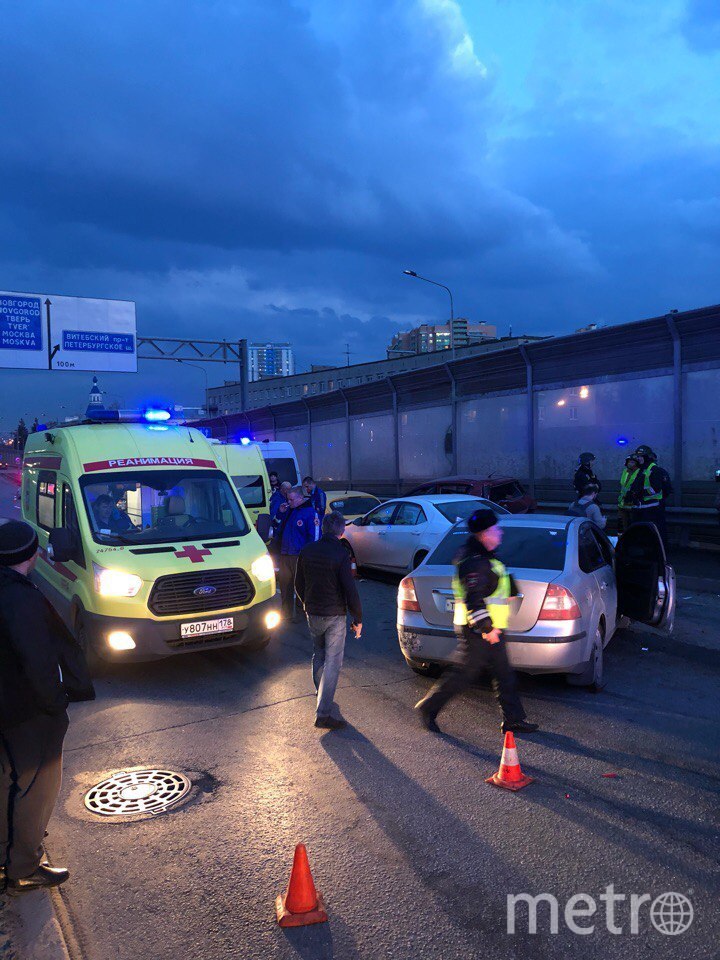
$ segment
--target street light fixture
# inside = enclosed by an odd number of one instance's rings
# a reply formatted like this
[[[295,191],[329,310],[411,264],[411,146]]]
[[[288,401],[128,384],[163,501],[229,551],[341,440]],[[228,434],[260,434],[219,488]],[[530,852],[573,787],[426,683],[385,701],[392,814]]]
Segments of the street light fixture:
[[[448,293],[450,302],[450,339],[451,343],[452,359],[455,360],[455,346],[454,323],[454,311],[453,296],[449,287],[441,283],[425,277],[412,270],[404,269],[403,274],[423,281],[442,288]]]
[[[208,374],[204,367],[180,358],[175,358],[175,362],[201,370],[204,374],[205,386],[205,394],[203,407],[207,410],[208,400],[207,394],[208,390]]]

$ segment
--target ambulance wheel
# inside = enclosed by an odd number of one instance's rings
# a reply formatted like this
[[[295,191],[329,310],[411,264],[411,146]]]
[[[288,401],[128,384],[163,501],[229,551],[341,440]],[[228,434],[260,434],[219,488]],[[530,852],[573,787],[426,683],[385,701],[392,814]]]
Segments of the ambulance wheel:
[[[76,621],[76,639],[83,652],[91,676],[94,677],[98,675],[103,662],[90,640],[86,626],[80,613]]]
[[[604,687],[603,674],[603,646],[604,636],[602,624],[598,623],[589,658],[581,673],[567,675],[567,682],[574,686],[584,686],[596,693],[601,691]]]

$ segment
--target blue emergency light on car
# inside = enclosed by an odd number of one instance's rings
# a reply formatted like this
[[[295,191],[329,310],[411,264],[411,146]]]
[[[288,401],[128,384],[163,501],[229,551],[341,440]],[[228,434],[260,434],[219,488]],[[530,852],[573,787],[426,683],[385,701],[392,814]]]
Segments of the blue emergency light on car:
[[[245,446],[250,444],[250,438],[244,436],[240,438],[240,444]]]
[[[616,439],[616,444],[620,446],[627,446],[628,444],[628,439],[625,437],[621,436]]]
[[[156,409],[149,409],[144,412],[144,419],[149,422],[154,423],[168,421],[172,416],[168,410]]]

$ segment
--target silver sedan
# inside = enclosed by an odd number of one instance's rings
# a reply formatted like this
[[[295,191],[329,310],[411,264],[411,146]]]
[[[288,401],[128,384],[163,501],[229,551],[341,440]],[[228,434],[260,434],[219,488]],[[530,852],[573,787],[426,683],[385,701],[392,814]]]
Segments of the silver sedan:
[[[345,539],[358,565],[394,572],[410,572],[419,564],[458,520],[466,520],[478,507],[487,506],[499,513],[509,513],[487,500],[466,495],[450,494],[399,498],[387,501],[346,526]]]
[[[672,631],[675,602],[675,581],[673,569],[667,563],[662,543],[653,524],[635,524],[613,545],[596,525],[581,518],[534,515],[500,517],[504,540],[496,553],[514,577],[518,593],[511,601],[509,626],[506,632],[509,659],[514,668],[532,673],[565,673],[571,683],[599,688],[603,685],[603,650],[625,618]],[[408,664],[418,673],[436,675],[453,660],[456,643],[453,627],[452,560],[468,536],[467,523],[459,523],[450,531],[417,569],[399,586],[397,625],[400,648]]]

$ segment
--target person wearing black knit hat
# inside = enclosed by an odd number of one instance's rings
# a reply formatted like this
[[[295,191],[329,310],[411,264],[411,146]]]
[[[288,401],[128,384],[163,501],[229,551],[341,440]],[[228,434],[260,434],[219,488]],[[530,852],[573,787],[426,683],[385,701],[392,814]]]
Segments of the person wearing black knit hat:
[[[42,840],[60,789],[63,741],[68,724],[67,701],[94,698],[94,691],[81,650],[47,600],[29,578],[38,556],[38,538],[34,528],[21,520],[0,521],[0,881],[16,893],[60,884],[70,876],[66,869],[52,867],[43,860]]]
[[[495,513],[490,508],[479,508],[467,520],[470,535],[454,561],[453,589],[455,597],[454,623],[459,645],[459,659],[428,695],[416,704],[422,725],[433,732],[440,732],[435,718],[449,700],[473,684],[487,668],[491,671],[494,690],[500,705],[503,717],[502,732],[534,732],[539,726],[528,721],[517,689],[515,674],[509,663],[503,633],[509,618],[509,600],[517,593],[512,578],[494,552],[502,541],[502,532]]]

